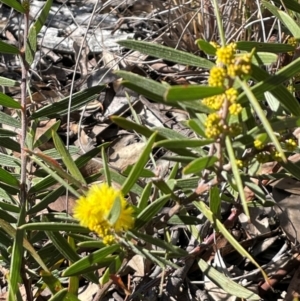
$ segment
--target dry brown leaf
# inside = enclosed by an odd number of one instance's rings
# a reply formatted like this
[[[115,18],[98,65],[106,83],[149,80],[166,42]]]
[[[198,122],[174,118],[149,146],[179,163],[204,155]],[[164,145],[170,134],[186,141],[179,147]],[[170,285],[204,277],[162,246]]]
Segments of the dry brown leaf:
[[[283,230],[292,242],[292,243],[296,243],[299,239],[298,229],[300,229],[299,210],[300,212],[300,196],[295,194],[291,194],[281,189],[273,188],[273,197],[276,202],[278,206],[273,206],[279,218],[280,225]]]
[[[113,167],[117,169],[122,171],[126,169],[127,167],[136,163],[139,158],[141,153],[145,147],[145,143],[137,142],[139,143],[134,143],[127,146],[118,145],[114,147],[114,153],[110,156],[109,161]]]
[[[134,255],[130,261],[128,262],[128,266],[132,268],[135,272],[134,275],[140,277],[144,277],[145,275],[145,259],[140,255]]]

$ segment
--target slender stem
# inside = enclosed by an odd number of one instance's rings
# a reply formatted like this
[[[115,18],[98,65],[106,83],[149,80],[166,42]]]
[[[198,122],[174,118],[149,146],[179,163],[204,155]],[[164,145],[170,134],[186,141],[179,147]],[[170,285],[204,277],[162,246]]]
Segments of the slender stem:
[[[20,187],[20,200],[21,204],[25,203],[27,196],[26,177],[27,155],[25,151],[26,136],[27,126],[26,105],[27,83],[27,75],[28,67],[25,59],[26,47],[26,43],[28,35],[29,25],[29,11],[24,14],[24,29],[23,42],[23,46],[21,54],[22,77],[21,82],[21,136],[20,140],[21,156],[21,164]]]
[[[219,9],[219,5],[218,0],[213,0],[214,9],[216,17],[218,30],[219,32],[221,43],[222,46],[225,46],[226,44],[225,36],[224,31],[224,30],[220,13]]]

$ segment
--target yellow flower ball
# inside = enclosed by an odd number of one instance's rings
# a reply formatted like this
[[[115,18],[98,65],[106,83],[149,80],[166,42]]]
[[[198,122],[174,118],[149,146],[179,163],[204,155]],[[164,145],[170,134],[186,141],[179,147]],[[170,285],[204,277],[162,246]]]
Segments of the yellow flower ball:
[[[113,242],[112,237],[113,234],[130,229],[134,226],[133,207],[129,205],[122,195],[121,191],[109,186],[105,183],[98,185],[92,185],[85,196],[81,196],[78,200],[74,208],[74,217],[79,220],[81,225],[88,228],[102,238],[104,243]],[[121,208],[120,213],[116,221],[112,224],[109,218],[113,206],[117,198],[120,202]]]
[[[233,63],[234,61],[235,56],[236,48],[237,47],[235,43],[230,43],[230,44],[223,47],[221,47],[216,50],[216,54],[217,58],[216,63],[219,64],[229,65]]]
[[[226,75],[226,71],[224,68],[216,66],[213,66],[210,71],[210,75],[208,79],[208,82],[209,86],[214,87],[221,87],[223,86]]]
[[[238,115],[242,110],[242,106],[240,104],[234,103],[230,105],[229,109],[229,113],[232,115]]]
[[[263,149],[264,145],[264,144],[261,140],[257,139],[254,141],[254,147],[259,150]]]

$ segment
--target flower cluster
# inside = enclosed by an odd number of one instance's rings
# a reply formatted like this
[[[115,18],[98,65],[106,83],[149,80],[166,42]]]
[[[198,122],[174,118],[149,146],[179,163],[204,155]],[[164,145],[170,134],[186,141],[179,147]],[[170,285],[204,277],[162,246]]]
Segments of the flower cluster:
[[[217,46],[213,43],[211,43],[216,49],[216,60],[217,66],[211,68],[208,80],[208,85],[212,87],[224,87],[226,90],[223,94],[217,95],[203,99],[202,103],[211,109],[218,111],[208,115],[205,125],[206,129],[205,133],[208,138],[216,139],[223,133],[232,135],[233,131],[236,135],[238,133],[237,129],[242,129],[235,124],[227,125],[227,120],[221,120],[227,118],[228,115],[238,115],[242,110],[242,106],[237,102],[238,92],[233,86],[234,78],[250,74],[251,70],[251,62],[252,54],[245,54],[241,56],[236,56],[236,44],[232,43],[223,47]]]
[[[103,242],[106,244],[110,244],[114,242],[115,238],[114,234],[122,232],[132,228],[134,224],[133,211],[133,207],[129,205],[122,195],[121,191],[115,189],[109,186],[105,183],[98,185],[92,185],[85,196],[81,196],[78,200],[74,208],[74,217],[79,220],[81,225],[88,228],[102,238]],[[120,202],[120,212],[118,217],[112,224],[110,217],[111,211],[114,204],[117,200]]]
[[[296,38],[295,37],[291,37],[287,40],[287,44],[292,46],[295,47],[297,46],[298,42]],[[292,51],[287,53],[291,56],[294,54],[294,51]]]
[[[282,161],[282,157],[280,153],[274,149],[273,149],[269,151],[263,151],[257,154],[256,157],[257,161],[260,163],[265,163],[275,161],[280,162]]]
[[[255,139],[253,145],[257,152],[255,156],[258,162],[263,163],[274,161],[280,162],[282,161],[282,157],[280,153],[276,150],[272,144],[268,143],[267,144],[258,139]],[[291,139],[281,140],[282,144],[281,144],[284,149],[291,152],[295,150],[298,146],[297,142],[294,139],[290,138]]]
[[[216,58],[217,56],[216,62],[219,66],[221,64],[229,66],[235,63],[235,59],[236,45],[235,43],[232,43],[224,47],[219,47],[216,51]]]
[[[254,141],[254,147],[258,150],[262,150],[264,148],[264,144],[261,140],[257,139]]]
[[[288,139],[286,140],[285,141],[285,148],[289,151],[294,151],[297,147],[298,146],[296,141],[292,139]]]
[[[205,122],[206,131],[205,132],[207,137],[210,138],[217,138],[223,131],[223,125],[222,120],[219,114],[217,113],[211,113],[213,114],[209,114]]]

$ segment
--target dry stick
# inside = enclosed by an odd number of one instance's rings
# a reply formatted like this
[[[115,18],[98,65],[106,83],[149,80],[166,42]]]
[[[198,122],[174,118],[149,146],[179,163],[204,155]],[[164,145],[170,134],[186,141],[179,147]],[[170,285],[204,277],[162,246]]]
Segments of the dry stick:
[[[29,279],[26,274],[25,261],[24,259],[23,259],[21,267],[20,275],[21,275],[24,285],[26,293],[27,299],[28,301],[32,301],[33,299],[32,285],[32,281],[30,277]]]
[[[258,286],[259,294],[259,296],[263,298],[267,293],[267,292],[271,290],[273,291],[274,290],[274,286],[278,283],[289,273],[294,269],[299,266],[300,262],[300,254],[296,253],[290,261],[283,267],[277,270],[275,274],[270,277],[268,282],[264,282]]]
[[[21,135],[20,139],[21,157],[21,164],[20,187],[20,203],[23,204],[25,203],[27,197],[26,176],[27,154],[25,150],[26,133],[27,127],[26,104],[27,82],[27,77],[28,65],[25,58],[26,48],[26,44],[28,36],[29,22],[29,9],[24,14],[24,29],[23,42],[23,46],[20,52],[20,56],[22,72],[21,87]]]
[[[20,58],[22,74],[21,83],[21,135],[20,139],[21,157],[21,164],[20,187],[20,200],[21,206],[25,206],[25,204],[27,197],[27,187],[26,183],[27,169],[26,171],[27,163],[27,154],[25,150],[26,146],[25,144],[26,138],[27,125],[26,106],[27,82],[27,73],[29,69],[29,65],[26,61],[25,55],[26,51],[26,45],[28,37],[29,25],[29,9],[26,9],[26,12],[24,14],[24,23],[23,46],[20,52]],[[21,275],[25,288],[27,299],[29,301],[33,300],[33,297],[31,287],[31,281],[27,277],[24,271],[24,266],[22,262]]]

